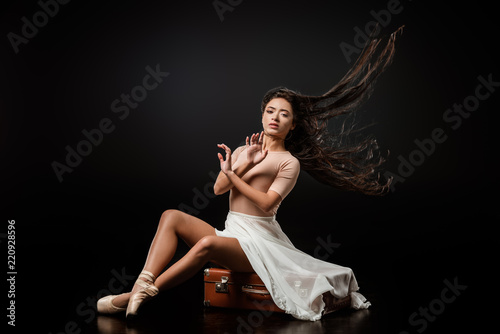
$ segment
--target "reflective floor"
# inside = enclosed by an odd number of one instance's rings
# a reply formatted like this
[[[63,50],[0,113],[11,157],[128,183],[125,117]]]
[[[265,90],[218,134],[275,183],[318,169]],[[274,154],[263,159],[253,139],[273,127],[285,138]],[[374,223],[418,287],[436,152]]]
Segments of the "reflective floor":
[[[241,310],[232,310],[216,308],[202,308],[191,310],[189,315],[180,315],[170,310],[163,312],[159,310],[152,310],[153,305],[149,305],[147,314],[143,314],[142,317],[132,322],[127,321],[124,316],[99,316],[85,328],[85,333],[126,333],[130,334],[149,333],[165,333],[174,327],[181,328],[183,333],[279,333],[283,334],[294,333],[353,333],[384,332],[372,321],[378,311],[373,309],[359,311],[343,310],[333,314],[326,315],[322,320],[314,322],[297,320],[285,314],[265,313],[259,311]]]
[[[346,309],[325,315],[320,321],[313,322],[297,320],[288,315],[279,313],[270,313],[254,310],[243,310],[206,307],[202,306],[203,292],[201,274],[190,280],[178,288],[164,293],[144,306],[138,319],[129,322],[124,315],[112,316],[97,315],[91,319],[80,318],[79,328],[85,333],[100,333],[104,334],[119,333],[135,334],[146,333],[238,333],[342,333],[346,334],[363,333],[445,333],[467,328],[474,328],[480,331],[487,321],[486,313],[492,311],[483,309],[477,302],[474,289],[461,283],[467,282],[465,276],[456,281],[448,280],[450,286],[454,284],[459,288],[454,293],[443,283],[435,287],[427,286],[432,293],[428,294],[437,298],[428,299],[420,289],[426,289],[425,285],[415,286],[413,294],[411,288],[399,292],[395,291],[384,295],[384,286],[379,286],[382,290],[377,290],[376,286],[366,283],[363,292],[373,305],[367,310],[358,311]],[[402,303],[401,296],[416,299],[422,294],[421,303],[407,302],[411,307]],[[477,317],[481,313],[483,318]]]
[[[61,252],[57,245],[47,248],[55,261],[66,264],[64,274],[56,283],[47,270],[47,262],[33,262],[32,269],[38,273],[36,284],[36,294],[43,307],[33,307],[34,301],[27,292],[18,297],[18,329],[37,324],[40,333],[62,334],[101,333],[109,334],[114,333],[230,333],[395,333],[399,334],[434,333],[448,333],[467,330],[476,333],[485,333],[495,318],[495,271],[487,257],[496,251],[493,243],[474,242],[450,244],[446,247],[432,248],[428,251],[420,248],[418,242],[412,242],[411,248],[419,251],[401,255],[402,244],[388,242],[387,248],[381,245],[369,252],[367,247],[362,256],[343,257],[342,254],[357,254],[355,249],[335,252],[333,257],[340,263],[348,263],[353,267],[362,293],[372,304],[368,311],[341,310],[324,316],[320,321],[312,322],[297,320],[288,315],[255,311],[203,307],[203,271],[174,289],[163,292],[140,309],[140,317],[133,322],[127,321],[124,314],[113,316],[97,315],[96,302],[101,296],[129,291],[140,269],[141,257],[133,255],[133,248],[126,248],[126,240],[117,239],[112,246],[83,250],[68,245],[66,252]],[[19,278],[19,289],[28,292],[34,281],[27,274]],[[186,249],[181,248],[176,257],[180,257]],[[121,250],[113,253],[114,248]]]
[[[165,333],[174,326],[182,328],[182,332],[195,333],[293,333],[367,333],[368,321],[371,311],[349,312],[340,312],[335,316],[329,316],[320,321],[314,322],[306,322],[292,319],[286,316],[274,314],[268,316],[258,313],[246,312],[238,312],[213,309],[215,310],[204,310],[198,313],[196,321],[191,323],[181,322],[181,326],[177,323],[159,317],[147,316],[130,325],[124,318],[99,316],[94,324],[90,325],[86,333],[127,333],[131,334],[148,333]]]

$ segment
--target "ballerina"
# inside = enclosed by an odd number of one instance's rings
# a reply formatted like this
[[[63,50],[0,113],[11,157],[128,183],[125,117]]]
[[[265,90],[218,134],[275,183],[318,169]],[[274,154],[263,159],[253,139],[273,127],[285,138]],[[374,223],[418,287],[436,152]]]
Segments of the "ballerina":
[[[352,113],[368,96],[377,77],[392,62],[396,36],[402,27],[391,35],[385,47],[377,54],[381,40],[375,38],[364,49],[357,61],[337,85],[321,96],[307,96],[283,87],[273,89],[266,93],[261,104],[262,131],[246,138],[246,144],[233,150],[224,144],[217,145],[225,154],[217,153],[221,170],[214,185],[214,194],[219,195],[229,192],[229,210],[223,231],[219,231],[201,219],[177,210],[167,210],[162,214],[143,269],[131,291],[120,295],[103,297],[97,302],[98,312],[105,314],[125,313],[128,318],[136,316],[141,306],[162,291],[170,289],[190,278],[210,261],[236,272],[256,272],[265,284],[277,306],[298,319],[315,321],[320,319],[325,305],[322,296],[327,291],[339,299],[351,295],[351,306],[356,309],[368,308],[370,304],[358,291],[357,282],[352,269],[319,260],[295,248],[275,219],[279,206],[293,188],[302,168],[320,182],[342,189],[361,192],[370,195],[382,195],[388,191],[391,179],[382,181],[377,169],[384,162],[375,139],[366,138],[355,144],[345,143],[344,139],[353,131],[352,127],[343,126],[339,133],[328,133],[327,121],[334,117]],[[163,271],[173,258],[180,238],[191,248],[186,255]]]

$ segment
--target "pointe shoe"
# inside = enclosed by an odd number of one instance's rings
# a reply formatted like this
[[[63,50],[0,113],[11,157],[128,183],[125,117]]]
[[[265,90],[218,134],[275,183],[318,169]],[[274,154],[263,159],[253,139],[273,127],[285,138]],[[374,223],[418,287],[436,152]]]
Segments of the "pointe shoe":
[[[150,282],[146,282],[146,283],[153,284],[155,284],[154,283],[156,279],[155,275],[148,271],[144,270],[139,274],[139,278],[145,278],[145,279]],[[143,279],[139,281],[145,282]]]
[[[112,302],[119,295],[109,295],[99,299],[97,302],[97,309],[100,314],[115,314],[126,311],[126,308],[119,307],[115,306]]]
[[[129,300],[128,306],[126,312],[126,317],[129,318],[137,316],[138,311],[139,307],[157,295],[159,291],[157,287],[153,285],[155,280],[155,276],[151,273],[144,270],[139,276],[135,284],[139,285],[142,289],[139,290],[132,295]],[[142,277],[150,280],[151,284],[139,278]]]

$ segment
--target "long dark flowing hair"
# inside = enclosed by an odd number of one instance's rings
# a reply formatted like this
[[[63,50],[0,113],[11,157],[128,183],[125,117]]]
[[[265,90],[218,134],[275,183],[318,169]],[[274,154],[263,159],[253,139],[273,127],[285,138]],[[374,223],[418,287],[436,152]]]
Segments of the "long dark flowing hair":
[[[354,124],[344,121],[338,133],[329,132],[327,126],[329,120],[335,117],[352,114],[370,95],[373,89],[373,85],[378,77],[392,61],[395,51],[395,42],[397,34],[402,32],[402,26],[390,36],[384,48],[379,48],[382,38],[376,39],[372,37],[363,50],[357,60],[342,79],[326,93],[320,96],[303,95],[283,87],[274,88],[266,93],[263,99],[261,108],[263,113],[268,102],[275,98],[284,98],[292,105],[295,125],[294,130],[290,132],[285,140],[285,147],[300,161],[301,169],[305,170],[314,178],[322,183],[341,189],[360,192],[371,195],[382,195],[388,191],[392,178],[382,181],[378,169],[385,160],[380,153],[378,145],[374,138],[368,137],[352,141],[358,130]]]

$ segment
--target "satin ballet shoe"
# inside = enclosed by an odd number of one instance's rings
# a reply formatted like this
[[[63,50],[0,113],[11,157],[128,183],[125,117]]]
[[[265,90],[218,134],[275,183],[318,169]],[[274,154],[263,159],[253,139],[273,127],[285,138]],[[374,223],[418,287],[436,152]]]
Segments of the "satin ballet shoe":
[[[123,307],[118,307],[114,305],[112,303],[115,298],[119,296],[120,295],[109,295],[99,299],[97,302],[97,309],[100,314],[115,314],[120,313],[126,311],[127,308]]]
[[[142,288],[136,292],[130,297],[127,309],[126,310],[126,318],[132,318],[137,316],[139,307],[157,295],[159,291],[157,287],[153,285],[155,279],[154,275],[147,271],[143,271],[139,276],[135,284],[139,285]],[[141,277],[145,278],[149,278],[151,283],[145,281],[140,279]]]
[[[137,278],[143,278],[147,280],[146,284],[147,283],[154,284],[154,283],[156,279],[155,275],[148,271],[144,270],[139,274],[139,277]],[[140,280],[143,281],[144,283],[144,280]]]

